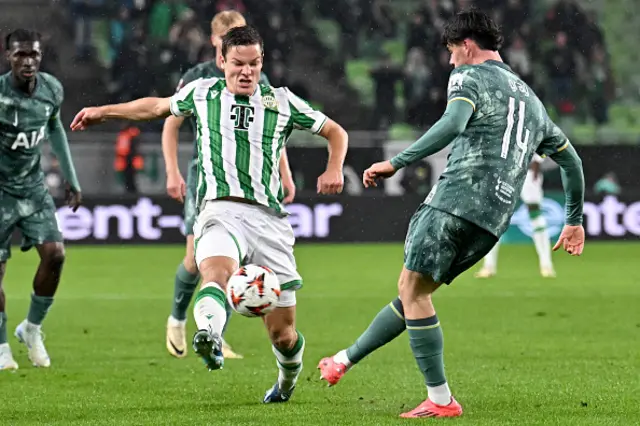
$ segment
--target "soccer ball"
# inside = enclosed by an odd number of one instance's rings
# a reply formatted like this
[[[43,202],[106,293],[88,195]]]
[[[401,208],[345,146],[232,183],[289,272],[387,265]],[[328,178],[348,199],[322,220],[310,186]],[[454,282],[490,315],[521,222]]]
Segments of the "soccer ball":
[[[281,292],[279,283],[275,274],[268,267],[250,264],[241,267],[232,275],[227,284],[227,295],[228,301],[234,310],[241,315],[248,317],[257,317],[264,316],[274,310],[278,301]]]

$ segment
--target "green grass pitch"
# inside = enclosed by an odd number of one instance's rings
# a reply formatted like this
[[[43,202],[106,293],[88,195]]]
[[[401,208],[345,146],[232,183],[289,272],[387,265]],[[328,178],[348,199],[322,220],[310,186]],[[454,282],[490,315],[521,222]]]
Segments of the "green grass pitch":
[[[335,389],[318,380],[317,363],[322,356],[331,355],[354,340],[380,308],[394,297],[402,258],[402,245],[299,245],[296,256],[306,285],[298,295],[299,327],[307,338],[304,370],[293,399],[286,405],[264,406],[260,398],[276,379],[275,361],[260,320],[234,316],[226,337],[246,359],[228,361],[223,370],[209,373],[191,351],[185,360],[174,359],[164,350],[165,324],[169,312],[174,270],[182,255],[182,247],[151,247],[69,248],[62,283],[55,303],[44,326],[53,367],[42,371],[30,366],[25,351],[11,334],[26,313],[37,254],[15,251],[5,278],[10,339],[20,369],[16,373],[0,372],[0,425],[54,424],[247,425],[387,425],[412,423],[398,419],[397,414],[413,407],[427,397],[422,378],[411,355],[406,334],[355,367]],[[470,271],[435,295],[435,304],[445,332],[445,359],[449,382],[466,413],[452,425],[632,425],[640,422],[640,244],[601,244],[591,243],[580,259],[561,253],[554,254],[558,276],[556,280],[539,279],[534,246],[502,246],[498,278],[486,281],[475,280]],[[190,334],[195,330],[190,312]],[[412,422],[434,422],[427,418]]]

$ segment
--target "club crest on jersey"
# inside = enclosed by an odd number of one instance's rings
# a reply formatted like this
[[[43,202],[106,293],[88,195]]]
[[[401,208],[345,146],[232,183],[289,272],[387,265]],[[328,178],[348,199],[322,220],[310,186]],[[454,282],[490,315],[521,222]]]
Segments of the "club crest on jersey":
[[[468,73],[468,71],[464,71],[459,73],[453,74],[450,78],[448,86],[448,93],[449,95],[454,92],[461,89],[463,84],[464,80]]]
[[[264,95],[263,95],[261,100],[264,108],[277,111],[278,109],[278,103],[276,97],[271,94],[266,94]]]

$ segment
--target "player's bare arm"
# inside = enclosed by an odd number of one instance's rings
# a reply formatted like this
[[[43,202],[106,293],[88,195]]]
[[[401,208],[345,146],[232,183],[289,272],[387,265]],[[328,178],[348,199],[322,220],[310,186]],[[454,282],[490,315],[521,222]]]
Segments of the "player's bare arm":
[[[318,179],[317,186],[317,192],[321,194],[332,194],[341,193],[344,185],[343,167],[348,147],[348,134],[341,126],[331,119],[327,118],[327,120],[318,134],[328,140],[329,157],[326,170]]]
[[[565,148],[550,156],[561,167],[561,173],[565,195],[566,216],[565,225],[558,240],[553,249],[555,251],[561,247],[568,253],[574,256],[580,256],[584,248],[585,238],[585,233],[582,225],[585,187],[584,177],[581,159],[572,145],[568,141]]]
[[[363,175],[363,183],[366,188],[373,186],[378,186],[376,180],[382,178],[388,178],[394,175],[397,170],[410,165],[426,157],[434,154],[445,148],[458,136],[465,130],[466,126],[474,111],[473,106],[467,102],[460,100],[454,100],[448,104],[446,111],[440,119],[419,139],[413,144],[390,160],[376,163],[366,170]]]
[[[168,195],[182,203],[186,194],[186,184],[180,172],[178,162],[178,154],[179,132],[181,126],[184,121],[184,117],[168,116],[165,121],[162,133],[162,149],[166,172],[167,180],[166,186]]]
[[[170,98],[165,98],[147,97],[124,103],[85,108],[78,113],[71,124],[72,131],[84,130],[89,126],[101,123],[108,120],[122,119],[122,120],[145,121],[167,117],[171,114],[170,105]]]
[[[279,166],[279,170],[283,188],[285,195],[283,202],[286,204],[292,203],[295,197],[296,189],[293,179],[288,159],[286,148],[284,148],[282,152]]]

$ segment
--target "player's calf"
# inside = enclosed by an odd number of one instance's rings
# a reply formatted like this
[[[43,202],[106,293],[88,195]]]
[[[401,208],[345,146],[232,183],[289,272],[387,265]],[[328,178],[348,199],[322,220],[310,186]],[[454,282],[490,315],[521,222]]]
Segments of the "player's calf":
[[[280,307],[275,310],[264,319],[265,324],[272,344],[272,349],[276,359],[276,363],[279,371],[277,383],[271,389],[266,392],[263,402],[267,403],[280,402],[285,402],[289,400],[295,388],[299,376],[303,367],[303,356],[305,345],[305,341],[304,337],[295,327],[295,306]],[[295,305],[295,297],[293,302]]]

